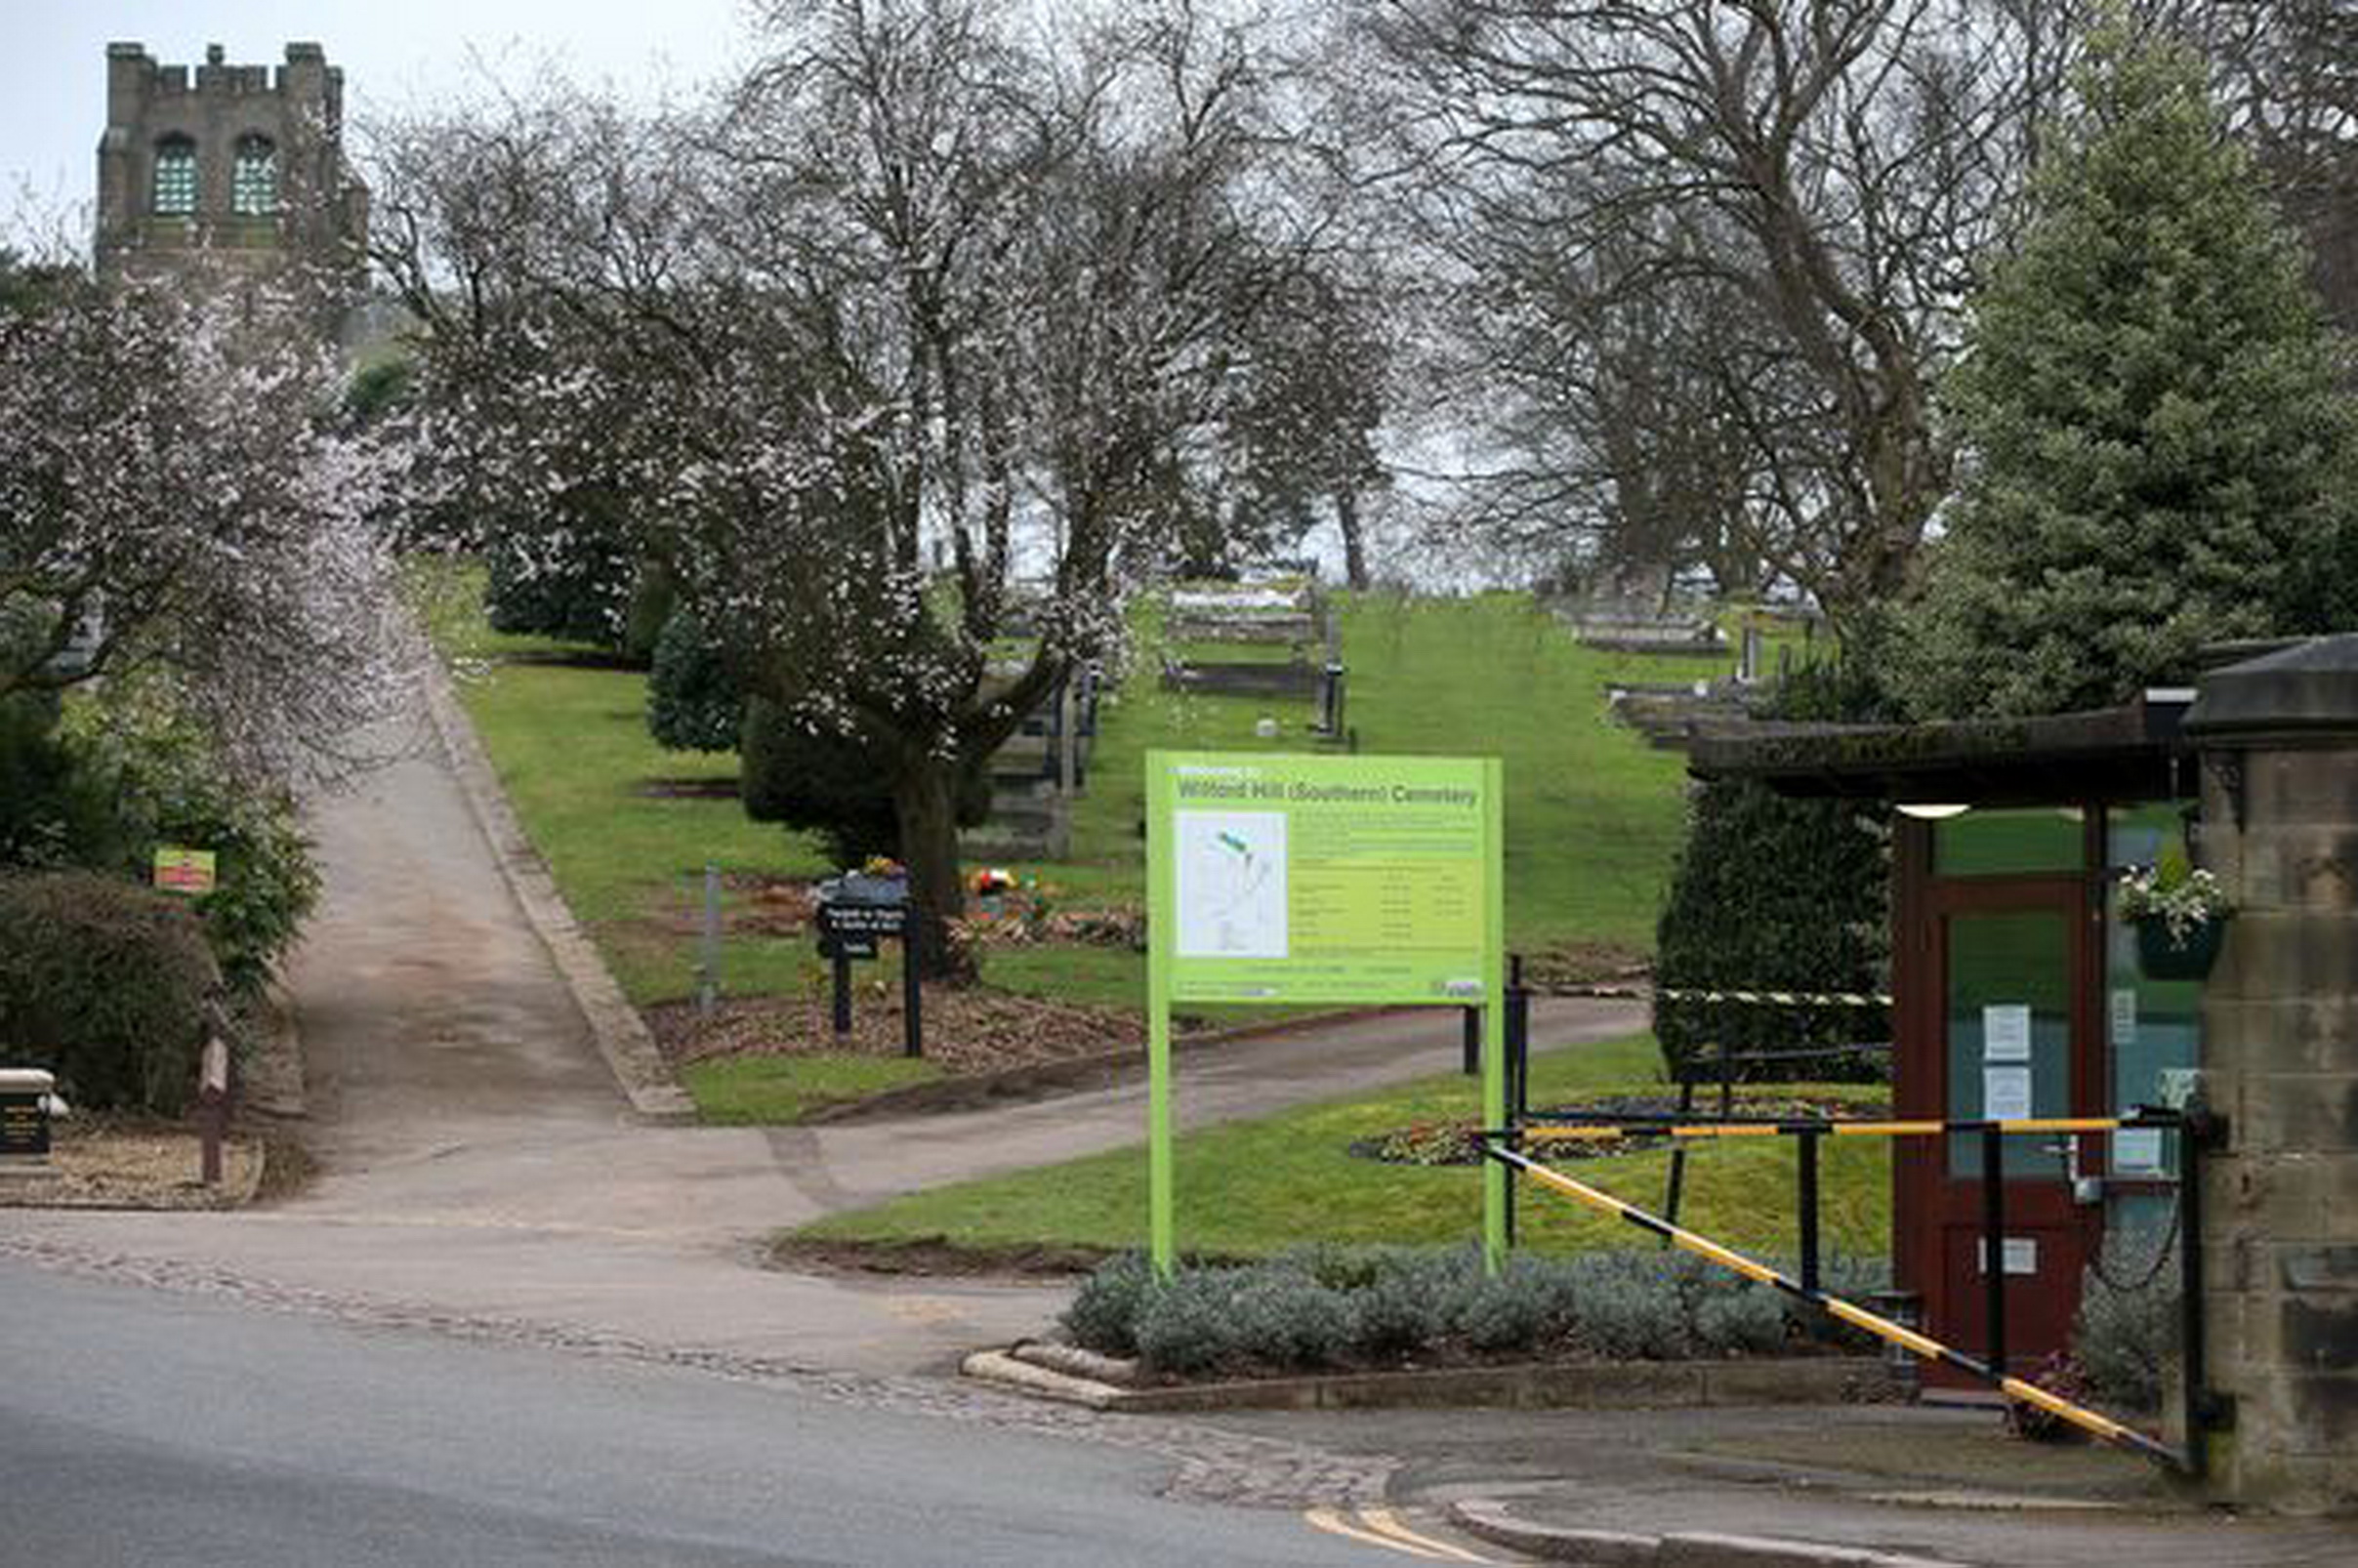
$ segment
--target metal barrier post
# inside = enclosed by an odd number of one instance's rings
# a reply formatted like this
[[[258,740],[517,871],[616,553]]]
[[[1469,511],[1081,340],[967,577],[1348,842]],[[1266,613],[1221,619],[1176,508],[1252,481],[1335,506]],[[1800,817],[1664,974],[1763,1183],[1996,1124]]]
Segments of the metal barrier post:
[[[1672,1225],[1676,1225],[1680,1211],[1687,1150],[1685,1142],[1681,1140],[1675,1143],[1669,1164],[1665,1208],[1665,1217]],[[1693,1112],[1694,1083],[1691,1075],[1682,1072],[1677,1108],[1681,1121]]]
[[[1523,980],[1523,962],[1520,955],[1510,955],[1507,997],[1508,1011],[1506,1025],[1508,1051],[1509,1097],[1513,1119],[1518,1121],[1528,1114],[1528,1066],[1531,995]]]
[[[904,1055],[912,1060],[923,1057],[922,994],[921,974],[923,964],[925,918],[913,904],[905,913],[902,934],[903,954]]]
[[[2206,1473],[2209,1454],[2208,1433],[2216,1418],[2208,1384],[2205,1343],[2207,1329],[2204,1298],[2202,1183],[2204,1151],[2214,1124],[2199,1103],[2179,1133],[2180,1293],[2180,1355],[2185,1430],[2184,1439],[2186,1471],[2199,1479]]]
[[[1987,1335],[1985,1357],[1990,1367],[2003,1377],[2006,1371],[2004,1155],[2005,1135],[1994,1123],[1984,1129],[1981,1135],[1983,1191],[1983,1262],[1985,1277]]]
[[[1814,1292],[1820,1289],[1819,1163],[1820,1135],[1808,1134],[1798,1137],[1800,1226],[1800,1282],[1804,1290]]]
[[[1462,1011],[1462,1071],[1467,1076],[1476,1076],[1480,1072],[1481,1017],[1479,1009],[1469,1007]]]

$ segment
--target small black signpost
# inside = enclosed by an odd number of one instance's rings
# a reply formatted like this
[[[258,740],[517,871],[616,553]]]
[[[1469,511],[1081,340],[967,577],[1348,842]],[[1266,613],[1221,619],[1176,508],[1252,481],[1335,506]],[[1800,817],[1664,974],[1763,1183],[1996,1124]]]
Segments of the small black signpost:
[[[923,1057],[920,974],[923,922],[914,918],[905,877],[878,877],[855,872],[821,883],[817,891],[816,920],[821,954],[833,960],[833,1026],[836,1034],[848,1034],[852,1026],[850,961],[877,959],[883,938],[897,937],[903,941],[904,1054],[911,1059]]]
[[[43,1160],[51,1153],[51,1130],[48,1101],[54,1087],[53,1074],[39,1069],[0,1069],[0,1156]]]

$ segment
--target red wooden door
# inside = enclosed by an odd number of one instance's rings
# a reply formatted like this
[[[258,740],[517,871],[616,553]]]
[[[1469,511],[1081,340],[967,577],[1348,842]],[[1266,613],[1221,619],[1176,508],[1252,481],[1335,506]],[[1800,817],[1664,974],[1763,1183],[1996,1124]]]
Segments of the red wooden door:
[[[2103,1075],[2093,975],[2095,920],[2084,875],[1927,878],[1923,886],[1913,1005],[1900,1073],[1901,1116],[1961,1120],[2103,1115]],[[2008,1367],[2023,1373],[2068,1343],[2084,1270],[2100,1237],[2101,1207],[2078,1203],[2071,1178],[2077,1165],[2068,1137],[2031,1134],[2004,1138],[2006,1319]],[[1923,1295],[1927,1333],[1958,1348],[1985,1359],[1989,1348],[1982,1142],[1978,1134],[1906,1140],[1897,1151],[1901,1279]],[[1927,1383],[1970,1387],[1969,1380],[1926,1367]]]

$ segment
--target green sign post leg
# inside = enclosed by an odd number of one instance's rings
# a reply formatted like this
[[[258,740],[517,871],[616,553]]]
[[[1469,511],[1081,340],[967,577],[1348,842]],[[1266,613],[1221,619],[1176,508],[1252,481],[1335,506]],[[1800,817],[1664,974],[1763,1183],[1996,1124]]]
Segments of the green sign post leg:
[[[1149,943],[1147,1012],[1149,1033],[1148,1177],[1150,1260],[1158,1277],[1171,1278],[1176,1265],[1170,1019],[1172,928],[1175,923],[1175,877],[1169,832],[1149,827],[1147,862]],[[1170,767],[1162,753],[1150,752],[1147,758],[1147,796],[1149,824],[1167,824],[1172,808]]]
[[[1493,873],[1487,879],[1485,905],[1484,980],[1487,992],[1483,1013],[1481,1116],[1483,1128],[1497,1130],[1507,1126],[1505,896],[1503,870],[1504,824],[1503,764],[1495,757],[1482,762],[1486,812],[1486,859]],[[1510,1246],[1509,1171],[1503,1161],[1483,1161],[1483,1251],[1487,1268],[1494,1274],[1503,1268]]]
[[[1175,1271],[1176,1252],[1175,1245],[1170,1026],[1167,1003],[1158,995],[1150,1006],[1149,1159],[1150,1257],[1156,1275],[1168,1279]]]
[[[1495,990],[1483,1013],[1482,1127],[1503,1130],[1507,1124],[1507,1087],[1504,998]],[[1508,1207],[1510,1201],[1509,1169],[1503,1162],[1486,1158],[1483,1163],[1483,1250],[1487,1270],[1495,1276],[1503,1267],[1510,1245]]]

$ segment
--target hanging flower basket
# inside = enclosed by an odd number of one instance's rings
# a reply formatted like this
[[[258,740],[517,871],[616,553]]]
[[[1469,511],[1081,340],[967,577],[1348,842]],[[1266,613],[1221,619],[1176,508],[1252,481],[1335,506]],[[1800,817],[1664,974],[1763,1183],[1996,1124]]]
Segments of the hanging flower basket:
[[[2189,867],[2181,851],[2166,850],[2159,865],[2130,870],[2121,879],[2120,916],[2135,928],[2141,971],[2149,978],[2181,980],[2206,978],[2215,962],[2233,907],[2218,880],[2210,871]]]
[[[2177,923],[2153,916],[2134,923],[2140,969],[2147,978],[2166,980],[2198,980],[2206,978],[2216,962],[2231,916],[2224,913]]]

